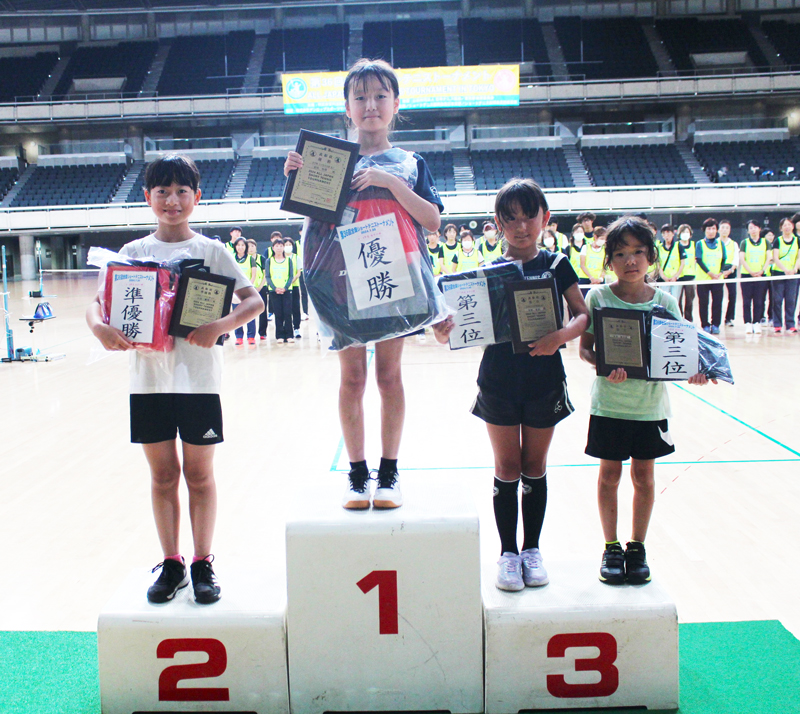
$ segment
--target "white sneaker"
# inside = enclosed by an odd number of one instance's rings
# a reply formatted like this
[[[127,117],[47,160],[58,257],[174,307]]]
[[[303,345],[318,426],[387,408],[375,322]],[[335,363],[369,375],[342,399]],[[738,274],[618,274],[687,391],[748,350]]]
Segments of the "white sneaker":
[[[746,323],[745,326],[745,334],[752,334],[753,332],[753,324],[751,323]]]
[[[351,471],[348,477],[348,487],[342,500],[342,505],[345,509],[352,510],[365,510],[370,508],[370,479],[368,473],[366,476],[356,475]]]
[[[379,471],[377,477],[378,484],[373,496],[373,509],[392,509],[400,507],[403,503],[402,496],[397,479],[398,473],[396,472],[383,474]]]
[[[507,591],[519,591],[524,590],[525,586],[522,575],[522,560],[519,555],[509,552],[504,552],[498,561],[498,572],[496,582],[496,588]]]
[[[541,553],[538,548],[533,548],[524,550],[520,553],[522,564],[523,580],[526,587],[538,587],[548,584],[549,580],[548,575],[543,565]]]
[[[760,323],[756,323],[752,325],[754,334],[762,334],[762,327]]]

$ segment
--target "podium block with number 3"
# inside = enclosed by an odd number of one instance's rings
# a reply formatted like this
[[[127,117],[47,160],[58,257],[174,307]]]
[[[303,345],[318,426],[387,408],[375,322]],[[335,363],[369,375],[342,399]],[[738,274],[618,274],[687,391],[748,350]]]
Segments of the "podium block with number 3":
[[[548,563],[550,585],[517,593],[498,591],[487,568],[483,584],[486,621],[486,714],[517,714],[520,710],[629,707],[644,706],[650,709],[677,709],[679,700],[678,663],[678,628],[675,604],[656,581],[643,586],[607,586],[597,579],[598,564]]]
[[[447,710],[466,713],[483,711],[482,610],[480,591],[478,520],[474,507],[455,484],[447,484],[447,490],[421,489],[405,484],[406,505],[394,511],[347,512],[335,502],[314,507],[287,522],[287,557],[288,599],[287,622],[292,714],[316,714],[327,711]]]
[[[155,577],[149,571],[132,573],[105,607],[98,619],[99,671],[103,714],[131,714],[135,712],[245,712],[249,714],[278,714],[289,711],[284,624],[285,596],[282,578],[255,570],[249,573],[224,573],[221,577],[223,596],[219,602],[208,606],[198,605],[193,601],[191,584],[177,595],[174,600],[163,605],[149,605],[144,594]]]

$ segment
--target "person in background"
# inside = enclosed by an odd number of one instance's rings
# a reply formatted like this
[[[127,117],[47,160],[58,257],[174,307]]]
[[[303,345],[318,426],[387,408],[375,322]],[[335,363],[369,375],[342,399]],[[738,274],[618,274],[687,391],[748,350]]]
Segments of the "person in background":
[[[578,215],[577,221],[582,227],[586,240],[591,240],[594,232],[594,224],[596,220],[596,215],[589,210]]]
[[[541,238],[541,243],[539,247],[550,252],[560,252],[558,249],[558,239],[555,231],[548,228],[543,231]]]
[[[453,259],[459,250],[457,227],[452,223],[446,225],[444,229],[445,242],[442,245],[444,272],[449,274],[454,272],[454,268]]]
[[[442,248],[440,244],[440,232],[437,230],[427,232],[426,237],[429,258],[433,267],[433,274],[437,277],[442,274],[444,257]]]
[[[474,270],[483,265],[483,257],[481,253],[475,246],[474,237],[471,231],[467,230],[461,233],[461,245],[460,249],[455,255],[453,259],[453,272],[462,272],[470,270]]]
[[[292,324],[291,286],[293,278],[293,263],[284,253],[285,243],[283,238],[277,238],[272,245],[273,255],[266,263],[266,279],[275,316],[275,334],[276,342],[294,343]]]
[[[237,240],[242,237],[242,230],[240,226],[233,226],[229,232],[230,238],[228,242],[224,243],[224,245],[234,256],[236,253],[234,246]]]
[[[556,251],[564,252],[569,243],[569,238],[558,230],[558,223],[556,219],[551,216],[551,218],[546,229],[553,231],[556,237]]]
[[[722,315],[722,302],[725,288],[721,282],[722,274],[729,266],[728,256],[725,247],[718,238],[718,224],[715,218],[707,218],[703,224],[705,237],[696,243],[696,276],[698,281],[703,281],[697,285],[697,292],[702,329],[711,334],[719,334]],[[709,319],[709,297],[711,302],[711,315]]]
[[[726,326],[732,327],[734,323],[737,293],[736,271],[739,264],[739,246],[730,238],[731,230],[731,223],[726,219],[719,221],[719,237],[727,253],[730,267],[722,272],[722,279],[726,281],[727,294],[728,298],[725,319]]]
[[[663,291],[675,297],[679,302],[682,288],[677,281],[682,273],[686,263],[686,253],[679,241],[675,240],[675,228],[670,224],[666,224],[661,227],[661,241],[656,243],[657,251],[657,272],[659,281],[671,284],[659,286]]]
[[[773,326],[775,334],[781,334],[785,323],[786,332],[793,334],[797,333],[795,318],[798,293],[798,278],[793,278],[772,281],[773,293],[772,314]],[[773,262],[771,272],[772,276],[796,276],[800,257],[798,246],[800,240],[794,233],[794,225],[789,217],[784,217],[779,224],[781,235],[774,240],[772,252]]]
[[[772,251],[775,239],[775,233],[769,228],[765,226],[761,231],[761,235],[765,238],[769,251],[768,264],[765,275],[770,276],[773,262]],[[767,296],[767,304],[765,312],[765,316],[762,320],[762,325],[768,325],[771,321],[773,298],[773,281],[768,281]]]
[[[502,256],[503,250],[503,245],[496,227],[494,223],[488,222],[484,225],[484,240],[478,248],[482,256],[485,265],[490,265],[496,260]]]
[[[595,229],[589,242],[585,244],[581,250],[580,259],[580,267],[584,274],[588,276],[590,285],[604,284],[605,280],[605,230],[599,227]],[[585,293],[589,290],[581,291]]]
[[[284,241],[284,253],[288,259],[292,261],[293,277],[290,288],[292,307],[292,322],[294,339],[301,339],[302,336],[299,330],[301,318],[300,278],[302,267],[296,253],[295,241],[291,238],[285,236]]]
[[[569,244],[565,252],[578,278],[580,289],[583,297],[589,290],[588,286],[591,281],[581,266],[581,252],[586,244],[585,239],[585,235],[583,227],[580,223],[576,223],[572,229]]]
[[[740,266],[741,274],[742,306],[746,334],[762,334],[761,321],[763,317],[767,281],[762,279],[769,263],[771,249],[765,238],[761,236],[760,224],[755,220],[750,220],[747,224],[748,237],[743,240],[740,245]]]
[[[264,262],[262,256],[258,254],[258,247],[255,239],[246,239],[248,256],[251,260],[251,275],[248,276],[264,302],[264,308],[258,317],[258,329],[263,321],[266,329],[266,307],[267,291],[264,270]],[[264,336],[259,337],[263,340],[267,338]]]
[[[684,266],[678,278],[678,282],[694,282],[696,278],[696,251],[692,239],[693,232],[689,224],[681,224],[676,231],[680,245],[684,249],[685,261]],[[693,323],[693,308],[696,291],[696,285],[682,285],[682,291],[678,299],[684,319]]]
[[[246,238],[239,237],[234,243],[234,259],[250,282],[252,283],[256,270],[254,262],[248,254],[248,247]],[[256,322],[255,317],[247,323],[247,334],[248,344],[255,345],[255,330]],[[235,328],[235,344],[239,346],[243,345],[244,331],[242,326]],[[233,309],[238,308],[239,303],[234,296],[234,302]]]

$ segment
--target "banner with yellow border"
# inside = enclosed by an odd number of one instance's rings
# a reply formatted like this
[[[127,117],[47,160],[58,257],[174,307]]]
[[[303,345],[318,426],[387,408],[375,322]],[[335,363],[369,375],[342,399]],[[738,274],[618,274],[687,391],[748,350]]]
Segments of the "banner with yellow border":
[[[484,65],[463,67],[440,67],[396,70],[400,86],[400,111],[409,110],[447,108],[465,108],[519,105],[519,65]],[[313,73],[284,73],[282,79],[284,114],[344,113],[343,85],[346,76],[345,72]]]

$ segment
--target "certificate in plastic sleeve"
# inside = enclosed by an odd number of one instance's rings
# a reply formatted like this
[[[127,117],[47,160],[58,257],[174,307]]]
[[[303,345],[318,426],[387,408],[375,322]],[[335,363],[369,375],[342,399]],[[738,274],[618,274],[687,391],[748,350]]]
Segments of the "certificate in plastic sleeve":
[[[169,335],[185,337],[196,328],[219,319],[230,312],[235,283],[235,279],[224,276],[216,275],[198,269],[189,269],[182,272],[169,331]],[[222,336],[216,343],[222,345]]]
[[[561,328],[561,308],[554,278],[540,278],[506,284],[506,293],[511,324],[513,351],[518,354],[530,352],[530,344]]]
[[[303,157],[303,167],[290,172],[283,194],[281,209],[340,226],[360,148],[358,144],[301,129],[296,151]]]
[[[625,368],[628,378],[648,379],[648,348],[645,324],[646,313],[642,311],[613,308],[594,308],[593,313],[593,320],[595,340],[596,372],[598,376],[607,376],[616,368]]]

